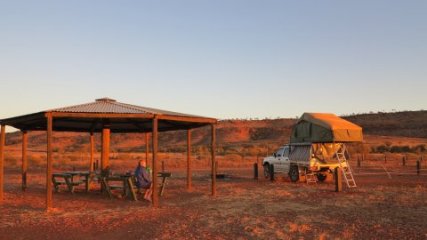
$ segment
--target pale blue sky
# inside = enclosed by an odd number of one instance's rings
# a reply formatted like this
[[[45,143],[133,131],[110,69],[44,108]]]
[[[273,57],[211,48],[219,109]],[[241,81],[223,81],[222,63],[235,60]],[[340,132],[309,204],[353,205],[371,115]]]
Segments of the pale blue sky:
[[[427,109],[427,1],[340,1],[231,0],[157,1],[41,1],[0,0],[0,119],[52,108],[89,102],[97,98],[106,96],[128,103],[219,118],[274,117],[294,117],[305,112],[331,112],[342,114],[376,111],[409,110]]]

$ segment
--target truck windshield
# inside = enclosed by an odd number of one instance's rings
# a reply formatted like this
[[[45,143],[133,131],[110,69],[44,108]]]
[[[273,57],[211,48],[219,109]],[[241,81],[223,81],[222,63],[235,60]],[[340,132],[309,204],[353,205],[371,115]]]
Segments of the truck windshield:
[[[277,150],[275,154],[277,156],[275,157],[279,157],[283,156],[284,148],[281,148]]]

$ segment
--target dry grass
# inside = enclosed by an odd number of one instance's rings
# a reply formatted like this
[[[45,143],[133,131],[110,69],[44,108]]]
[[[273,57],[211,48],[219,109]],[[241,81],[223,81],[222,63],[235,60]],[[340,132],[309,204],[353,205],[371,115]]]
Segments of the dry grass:
[[[356,178],[359,188],[355,190],[338,193],[333,192],[334,187],[331,183],[312,185],[301,183],[290,183],[287,178],[279,178],[274,182],[263,180],[257,181],[251,180],[251,170],[222,169],[230,178],[218,181],[218,197],[210,197],[209,171],[199,170],[194,173],[194,189],[190,192],[185,191],[185,174],[180,170],[172,170],[174,177],[167,187],[159,209],[152,209],[147,202],[134,202],[123,199],[112,200],[96,191],[85,193],[80,190],[74,195],[64,192],[54,194],[54,210],[49,213],[44,213],[44,173],[39,171],[29,172],[30,185],[27,193],[21,193],[19,186],[20,177],[17,171],[7,171],[5,202],[0,208],[0,235],[6,238],[25,239],[91,239],[95,238],[112,239],[124,238],[137,239],[318,239],[394,239],[399,238],[421,239],[427,237],[427,178],[414,176],[393,176],[392,180],[382,175],[376,176],[361,176]]]

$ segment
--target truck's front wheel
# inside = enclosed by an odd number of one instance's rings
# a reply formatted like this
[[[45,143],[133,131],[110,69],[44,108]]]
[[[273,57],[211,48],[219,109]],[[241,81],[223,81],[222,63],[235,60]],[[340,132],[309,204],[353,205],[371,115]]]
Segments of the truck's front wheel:
[[[265,178],[268,179],[270,176],[270,165],[267,163],[263,165],[263,170]]]
[[[293,166],[290,167],[289,176],[290,176],[290,180],[293,182],[297,182],[299,179],[299,173],[298,166],[293,165]]]

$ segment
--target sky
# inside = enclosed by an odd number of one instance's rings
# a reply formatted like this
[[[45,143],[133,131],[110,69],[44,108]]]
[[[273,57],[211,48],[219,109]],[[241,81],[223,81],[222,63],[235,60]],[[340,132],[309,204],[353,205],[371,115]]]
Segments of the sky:
[[[300,116],[304,112],[329,112],[343,114],[389,111],[418,110],[427,108],[427,0],[395,1],[391,0],[347,1],[226,0],[114,1],[103,0],[43,1],[0,0],[0,119],[66,106],[90,102],[97,98],[109,97],[126,103],[222,119],[235,118],[268,118]]]

